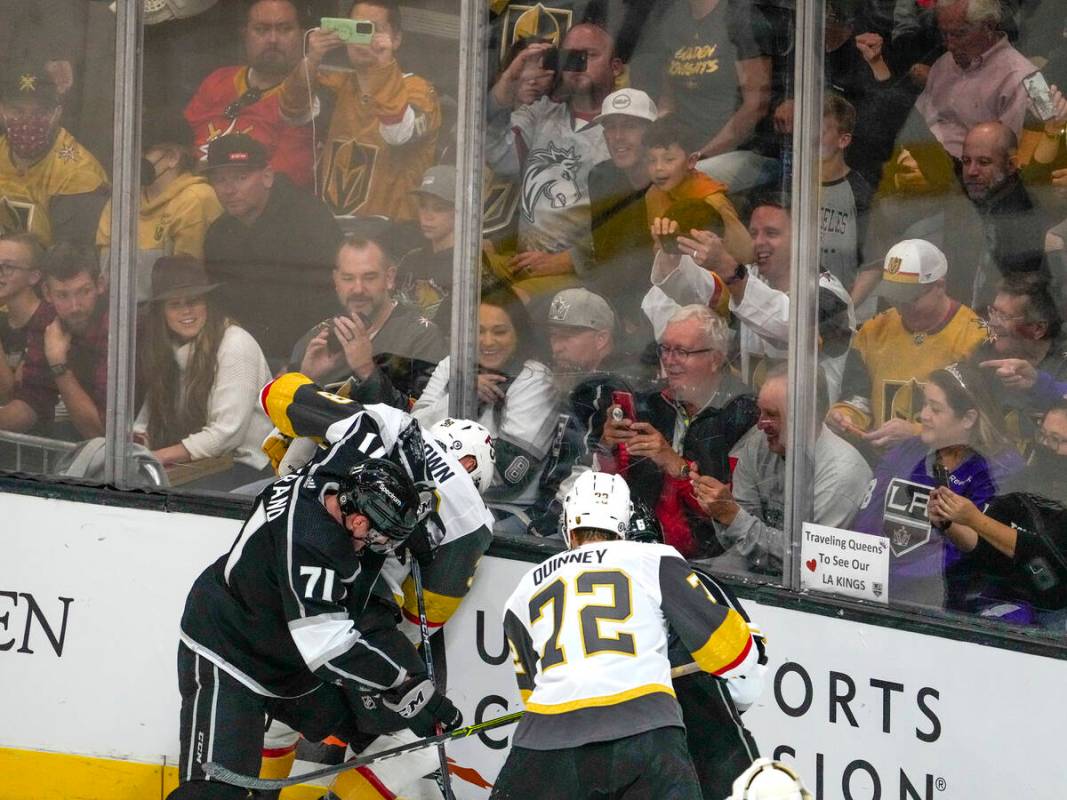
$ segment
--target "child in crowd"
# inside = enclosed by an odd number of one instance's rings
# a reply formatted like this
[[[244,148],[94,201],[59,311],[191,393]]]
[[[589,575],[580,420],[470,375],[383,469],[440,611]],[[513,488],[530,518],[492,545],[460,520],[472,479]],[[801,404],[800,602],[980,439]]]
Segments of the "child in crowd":
[[[736,210],[726,195],[728,186],[709,177],[696,169],[698,138],[691,130],[669,116],[653,123],[644,135],[649,174],[652,184],[644,196],[649,226],[677,201],[691,199],[700,199],[712,207],[724,222],[724,241],[726,248],[739,263],[750,264],[753,258],[752,241]]]
[[[865,266],[863,252],[868,213],[873,192],[865,178],[846,163],[845,153],[852,141],[857,117],[856,109],[843,97],[830,93],[825,96],[821,129],[820,160],[821,193],[820,198],[820,267],[838,279],[850,292],[858,320],[867,320],[876,312],[876,299],[871,292],[881,279],[881,263],[877,261]]]
[[[418,203],[417,217],[419,228],[426,242],[403,257],[398,266],[399,293],[404,300],[418,306],[426,318],[433,320],[447,336],[450,329],[453,264],[456,169],[449,165],[439,165],[430,168],[424,173],[419,188],[413,191]]]

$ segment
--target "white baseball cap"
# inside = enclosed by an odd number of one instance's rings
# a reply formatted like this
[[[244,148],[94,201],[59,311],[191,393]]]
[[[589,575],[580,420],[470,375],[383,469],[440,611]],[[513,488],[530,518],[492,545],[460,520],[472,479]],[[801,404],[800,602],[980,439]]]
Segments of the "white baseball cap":
[[[604,118],[614,115],[629,116],[651,121],[656,121],[658,114],[657,108],[651,97],[645,92],[630,88],[624,88],[611,93],[603,100],[601,113],[593,119],[592,124],[600,123]]]
[[[945,277],[948,269],[947,259],[942,251],[930,242],[922,239],[908,239],[894,244],[886,254],[883,267],[882,281],[878,288],[878,294],[894,305],[910,303],[929,285]]]

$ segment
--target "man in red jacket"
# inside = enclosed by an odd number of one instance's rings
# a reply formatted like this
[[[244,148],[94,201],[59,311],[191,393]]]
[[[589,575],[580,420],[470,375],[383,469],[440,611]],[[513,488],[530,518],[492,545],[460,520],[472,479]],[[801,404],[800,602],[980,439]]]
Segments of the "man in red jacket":
[[[297,187],[311,188],[313,180],[313,138],[310,124],[293,125],[282,118],[279,105],[280,83],[301,59],[303,30],[297,6],[290,0],[258,0],[251,4],[243,31],[243,40],[247,64],[224,67],[214,71],[205,79],[185,109],[185,117],[193,131],[196,143],[205,158],[209,142],[220,136],[232,133],[244,133],[256,139],[272,154],[271,165],[274,171],[286,174]]]

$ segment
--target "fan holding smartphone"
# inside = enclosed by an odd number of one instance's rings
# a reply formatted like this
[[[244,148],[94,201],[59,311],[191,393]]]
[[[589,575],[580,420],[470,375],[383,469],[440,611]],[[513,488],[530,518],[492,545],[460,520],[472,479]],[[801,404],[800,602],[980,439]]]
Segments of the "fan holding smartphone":
[[[396,220],[415,220],[418,208],[411,192],[418,188],[423,173],[434,163],[442,113],[437,94],[430,81],[402,70],[400,51],[403,39],[399,6],[379,0],[361,0],[353,5],[347,18],[325,17],[306,35],[304,56],[284,81],[280,95],[281,112],[289,121],[315,120],[318,110],[317,92],[324,91],[333,95],[334,108],[330,115],[318,171],[318,192],[335,216],[380,215]],[[337,54],[344,57],[334,64]]]
[[[354,377],[360,388],[358,399],[364,402],[383,402],[403,407],[422,390],[437,362],[445,355],[443,335],[434,323],[424,318],[417,306],[397,302],[394,295],[396,268],[385,246],[375,239],[348,236],[338,249],[332,274],[335,291],[339,306],[335,315],[318,324],[304,335],[293,350],[288,369],[303,372],[321,385],[334,384]]]
[[[516,253],[505,265],[510,277],[519,280],[550,278],[553,290],[561,283],[555,276],[573,274],[592,251],[589,200],[589,174],[594,164],[610,159],[602,127],[588,124],[600,113],[604,99],[615,90],[615,82],[623,69],[610,33],[595,25],[582,23],[569,29],[558,52],[547,42],[534,43],[519,53],[501,73],[491,89],[487,149],[489,165],[498,176],[517,177],[521,180],[521,206]],[[559,84],[552,96],[544,96],[529,105],[518,105],[524,77],[531,62],[547,72],[559,66]]]

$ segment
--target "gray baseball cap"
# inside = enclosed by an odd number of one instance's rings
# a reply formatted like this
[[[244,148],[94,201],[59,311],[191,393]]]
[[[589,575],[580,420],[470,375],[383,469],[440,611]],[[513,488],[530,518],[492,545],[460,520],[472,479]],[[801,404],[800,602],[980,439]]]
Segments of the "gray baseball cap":
[[[438,198],[450,204],[455,204],[456,172],[455,167],[450,165],[438,165],[430,168],[423,174],[420,185],[417,189],[413,190],[411,194],[427,194]]]
[[[561,291],[555,295],[549,309],[547,323],[553,325],[587,328],[598,330],[609,330],[615,327],[615,315],[610,306],[604,298],[583,288],[575,288]]]

